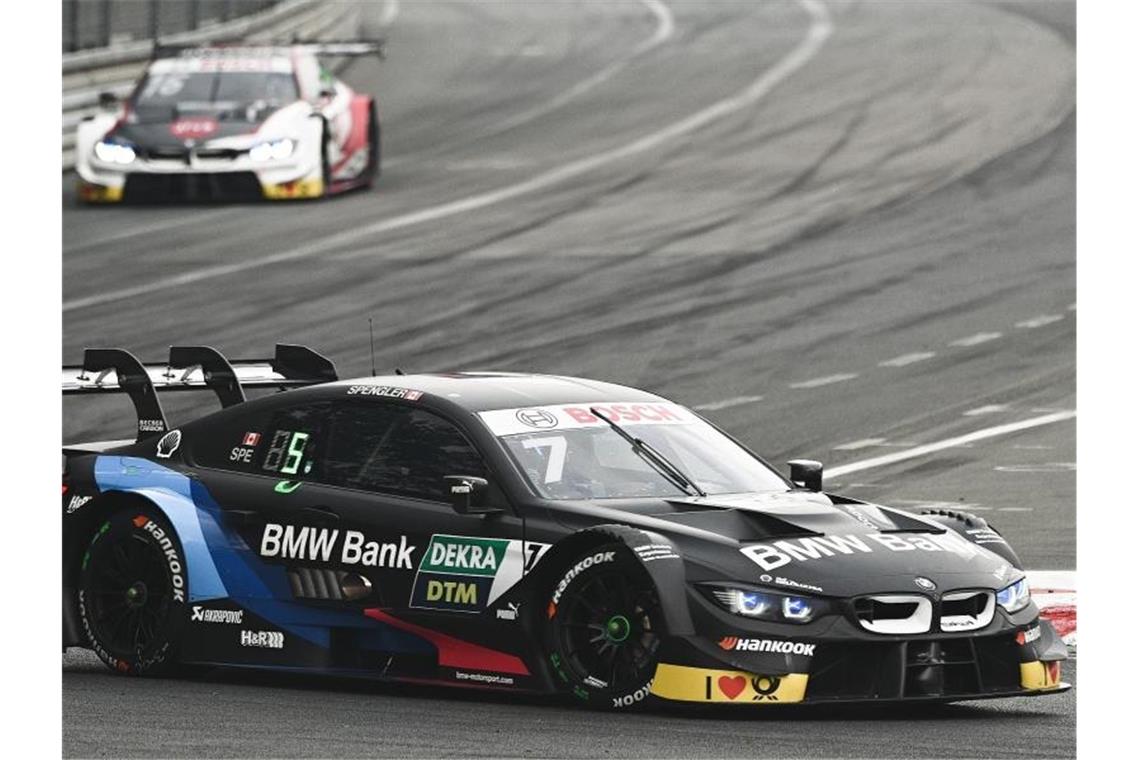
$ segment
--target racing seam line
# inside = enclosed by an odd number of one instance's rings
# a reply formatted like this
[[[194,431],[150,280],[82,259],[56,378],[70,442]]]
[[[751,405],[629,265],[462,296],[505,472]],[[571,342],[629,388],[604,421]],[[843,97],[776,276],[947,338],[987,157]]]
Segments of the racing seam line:
[[[887,465],[919,457],[939,451],[973,442],[1076,418],[1076,411],[1067,410],[1020,421],[983,429],[959,436],[856,462],[825,470],[825,477],[835,477]]]
[[[833,32],[831,17],[821,0],[797,0],[812,19],[808,30],[793,50],[764,72],[749,86],[737,94],[718,101],[680,120],[631,142],[548,170],[522,182],[359,227],[279,253],[248,260],[210,267],[160,279],[148,284],[130,287],[64,302],[62,308],[64,312],[113,302],[161,290],[175,288],[248,270],[309,257],[338,246],[348,244],[369,236],[444,218],[493,205],[549,187],[620,160],[649,151],[676,138],[693,132],[759,101],[816,55]]]

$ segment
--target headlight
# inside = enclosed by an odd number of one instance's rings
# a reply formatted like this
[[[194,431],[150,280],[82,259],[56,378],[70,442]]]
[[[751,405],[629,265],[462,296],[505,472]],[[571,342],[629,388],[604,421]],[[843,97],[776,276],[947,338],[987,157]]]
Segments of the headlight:
[[[821,600],[800,596],[795,596],[750,589],[711,587],[711,593],[718,602],[732,613],[746,617],[778,622],[804,623],[809,622],[821,613],[826,603]]]
[[[136,157],[136,152],[133,147],[125,143],[113,142],[104,140],[95,144],[94,149],[95,156],[100,160],[107,163],[114,163],[126,165],[134,161]]]
[[[261,143],[250,148],[249,153],[251,159],[258,162],[272,160],[279,160],[287,158],[293,153],[295,146],[294,141],[288,138],[269,142]]]
[[[1026,607],[1030,601],[1030,593],[1027,578],[1023,578],[995,593],[997,601],[1008,613],[1014,613]]]

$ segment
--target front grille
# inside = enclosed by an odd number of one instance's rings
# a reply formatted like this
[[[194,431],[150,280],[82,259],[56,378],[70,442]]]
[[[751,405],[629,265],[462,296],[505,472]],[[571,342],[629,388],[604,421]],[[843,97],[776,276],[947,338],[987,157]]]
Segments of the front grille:
[[[993,592],[983,591],[964,591],[945,594],[942,599],[941,607],[940,626],[942,631],[946,632],[976,630],[985,627],[992,621],[995,611],[995,600]]]
[[[127,175],[124,198],[127,202],[134,203],[160,202],[166,200],[191,201],[246,201],[259,200],[264,197],[260,183],[253,172],[223,172],[217,173],[135,173]]]
[[[233,160],[239,157],[244,151],[232,149],[211,148],[209,149],[200,149],[195,152],[195,156],[200,159],[207,160]]]
[[[1013,634],[1006,633],[997,636],[940,640],[911,640],[892,642],[859,642],[818,645],[814,654],[807,690],[807,699],[893,699],[927,697],[962,697],[1018,690],[1020,683],[1017,647]]]
[[[929,632],[934,608],[929,598],[920,595],[886,594],[859,598],[854,601],[855,616],[862,627],[871,632],[885,634],[907,634],[924,633]]]

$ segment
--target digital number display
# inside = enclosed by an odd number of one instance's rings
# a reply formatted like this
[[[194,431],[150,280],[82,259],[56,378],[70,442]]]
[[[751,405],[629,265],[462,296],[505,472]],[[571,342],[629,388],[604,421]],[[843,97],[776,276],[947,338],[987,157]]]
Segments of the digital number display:
[[[311,436],[306,432],[283,430],[278,430],[274,433],[262,464],[263,470],[289,475],[295,475],[299,473],[308,473],[311,468],[311,462],[306,461],[305,456]]]

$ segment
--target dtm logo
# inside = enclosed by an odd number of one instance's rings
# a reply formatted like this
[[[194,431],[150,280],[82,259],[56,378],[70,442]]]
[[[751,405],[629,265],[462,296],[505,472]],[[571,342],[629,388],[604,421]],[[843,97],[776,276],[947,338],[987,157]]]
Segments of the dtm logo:
[[[552,414],[542,409],[520,409],[515,415],[517,420],[523,424],[533,428],[544,429],[555,428],[558,424],[557,418]]]
[[[732,636],[726,636],[719,642],[719,646],[726,651],[737,651],[766,652],[812,656],[816,645],[800,642],[782,641],[767,639],[739,638]]]
[[[241,646],[246,647],[266,648],[275,649],[283,649],[285,641],[283,632],[271,631],[253,631],[241,630],[240,641]]]

